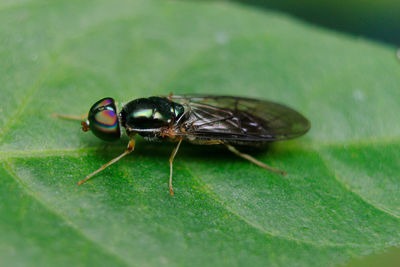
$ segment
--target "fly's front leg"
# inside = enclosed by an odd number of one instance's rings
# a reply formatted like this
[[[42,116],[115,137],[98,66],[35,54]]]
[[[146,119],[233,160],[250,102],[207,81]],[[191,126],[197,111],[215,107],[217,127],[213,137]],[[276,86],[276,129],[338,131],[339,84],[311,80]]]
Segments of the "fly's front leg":
[[[234,147],[233,146],[228,144],[224,144],[229,150],[240,157],[241,157],[257,165],[258,166],[270,171],[273,172],[283,175],[286,175],[286,172],[274,168],[262,162],[247,154],[243,153],[239,151]]]
[[[172,184],[173,168],[173,161],[176,154],[179,148],[182,141],[182,138],[180,138],[177,145],[172,152],[172,153],[169,160],[170,168],[169,186],[171,196],[173,196],[174,195],[173,190]]]
[[[130,153],[134,150],[135,143],[135,139],[131,139],[128,144],[127,148],[122,154],[108,162],[98,169],[87,176],[85,177],[86,178],[77,183],[80,185],[88,180],[98,173],[119,160]]]
[[[52,116],[58,118],[70,120],[77,120],[82,121],[87,120],[85,119],[89,116],[87,114],[77,115],[68,115],[53,113]]]
[[[81,121],[82,129],[85,133],[86,132],[90,129],[89,126],[87,119],[88,115],[87,114],[83,114],[78,116],[79,115],[66,115],[54,113],[53,112],[52,116],[57,118],[71,120],[76,120]]]

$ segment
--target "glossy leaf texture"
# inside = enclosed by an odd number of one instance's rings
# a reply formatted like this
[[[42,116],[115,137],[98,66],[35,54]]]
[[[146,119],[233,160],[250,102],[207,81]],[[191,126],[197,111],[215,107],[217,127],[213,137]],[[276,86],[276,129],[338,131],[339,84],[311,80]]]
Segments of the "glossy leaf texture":
[[[378,252],[400,243],[400,63],[395,48],[311,26],[284,15],[231,3],[175,1],[4,1],[0,6],[0,96],[0,265],[81,266],[85,265],[112,266],[269,266],[324,266],[342,263],[351,258]],[[310,119],[313,128],[306,136],[292,141],[276,143],[268,149],[254,154],[258,159],[288,172],[286,178],[270,173],[238,158],[221,148],[196,146],[183,144],[175,160],[175,197],[170,197],[168,189],[168,160],[173,144],[150,144],[140,140],[134,153],[106,170],[86,184],[77,186],[80,179],[123,151],[127,142],[126,138],[116,143],[106,144],[89,133],[80,132],[80,123],[53,118],[52,113],[83,115],[99,99],[110,96],[122,103],[138,97],[167,94],[172,91],[177,94],[190,93],[226,94],[267,99],[285,104],[298,110]]]

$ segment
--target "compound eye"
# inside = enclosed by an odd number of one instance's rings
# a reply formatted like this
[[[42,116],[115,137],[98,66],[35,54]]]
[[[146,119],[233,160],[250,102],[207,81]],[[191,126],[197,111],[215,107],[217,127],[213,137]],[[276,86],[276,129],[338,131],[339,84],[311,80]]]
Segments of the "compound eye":
[[[90,110],[88,118],[90,130],[99,138],[108,141],[114,141],[120,139],[121,134],[118,117],[118,113],[116,108],[115,101],[111,98],[104,98],[95,103]]]

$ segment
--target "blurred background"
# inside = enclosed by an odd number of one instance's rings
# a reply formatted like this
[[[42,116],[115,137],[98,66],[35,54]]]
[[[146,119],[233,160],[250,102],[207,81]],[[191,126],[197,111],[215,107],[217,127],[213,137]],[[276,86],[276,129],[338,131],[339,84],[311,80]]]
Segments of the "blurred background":
[[[400,45],[400,1],[396,0],[384,0],[380,1],[366,0],[333,1],[331,0],[322,1],[314,0],[304,0],[300,1],[290,0],[283,0],[279,1],[273,0],[227,0],[225,1],[239,2],[243,4],[287,13],[301,19],[324,27],[376,40],[397,46]]]

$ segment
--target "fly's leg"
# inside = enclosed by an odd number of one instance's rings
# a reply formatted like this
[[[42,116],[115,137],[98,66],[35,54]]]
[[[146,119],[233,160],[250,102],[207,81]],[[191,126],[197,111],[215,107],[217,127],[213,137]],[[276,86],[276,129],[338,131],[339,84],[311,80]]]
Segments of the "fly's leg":
[[[169,160],[170,168],[169,186],[171,196],[173,196],[174,195],[173,190],[172,184],[173,166],[173,161],[176,154],[179,148],[182,141],[182,137],[181,140],[180,138],[177,145],[173,150]]]
[[[100,168],[93,172],[87,176],[82,180],[79,183],[78,181],[78,185],[80,185],[85,182],[92,177],[106,168],[119,160],[130,153],[134,150],[135,143],[135,139],[131,139],[128,144],[127,148],[122,154],[105,164]]]
[[[70,120],[77,120],[82,121],[86,119],[88,115],[87,114],[83,114],[79,116],[77,115],[66,115],[54,113],[53,112],[52,116],[58,118]]]
[[[257,165],[258,166],[270,171],[273,172],[283,175],[286,175],[286,172],[276,169],[262,162],[261,162],[249,155],[244,153],[242,153],[239,151],[234,147],[228,144],[225,144],[226,147],[232,152],[240,157],[241,157]]]
[[[75,115],[66,115],[53,113],[52,116],[58,118],[70,120],[76,120],[81,121],[82,129],[85,133],[86,132],[89,130],[90,130],[88,123],[86,120],[87,118],[87,114],[83,114],[79,116]]]

